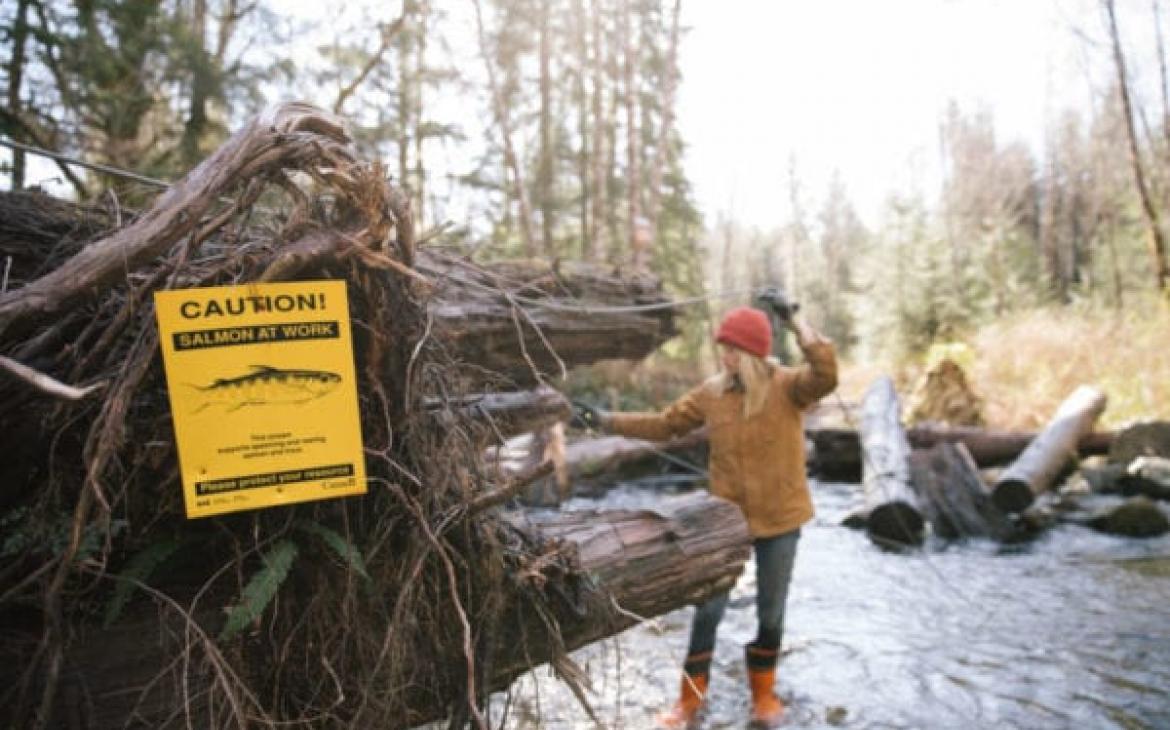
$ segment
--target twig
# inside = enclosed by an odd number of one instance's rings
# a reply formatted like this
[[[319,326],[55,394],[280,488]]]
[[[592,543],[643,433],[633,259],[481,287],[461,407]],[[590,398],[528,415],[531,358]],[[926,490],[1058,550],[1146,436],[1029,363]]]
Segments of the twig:
[[[28,383],[44,393],[60,398],[73,401],[84,399],[92,393],[105,387],[107,383],[103,381],[79,388],[65,384],[47,375],[22,364],[5,356],[0,356],[0,366],[16,377]]]
[[[431,228],[421,234],[415,244],[416,248],[424,246],[428,244],[433,240],[444,234],[456,224],[450,220],[446,220]]]
[[[168,188],[172,185],[167,182],[111,166],[102,164],[87,162],[74,157],[33,146],[24,144],[8,139],[0,139],[0,145],[14,149],[41,156],[60,162],[77,166],[117,177],[121,177],[145,184],[160,188]]]
[[[473,515],[494,506],[501,504],[517,494],[521,489],[536,481],[553,473],[555,469],[554,461],[549,459],[542,462],[535,467],[512,478],[505,485],[477,497],[468,503],[468,515]]]
[[[459,598],[459,587],[453,564],[447,552],[431,528],[420,505],[396,485],[391,485],[398,493],[399,497],[408,503],[415,515],[425,536],[435,549],[444,566],[451,594],[452,602],[460,621],[463,631],[463,647],[467,668],[467,696],[468,708],[475,720],[479,730],[489,730],[486,720],[476,705],[475,676],[475,663],[471,627],[465,611]]]
[[[391,270],[412,278],[429,287],[433,287],[434,283],[429,279],[408,266],[385,255],[369,249],[350,239],[353,245],[346,253],[357,257],[366,265],[376,268]]]

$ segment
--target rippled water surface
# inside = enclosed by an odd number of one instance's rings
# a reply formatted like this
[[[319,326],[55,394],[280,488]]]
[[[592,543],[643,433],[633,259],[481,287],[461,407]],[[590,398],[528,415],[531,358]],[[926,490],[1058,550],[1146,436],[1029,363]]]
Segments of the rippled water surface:
[[[789,706],[785,728],[1170,728],[1170,536],[1145,541],[1101,535],[1075,525],[1059,525],[1033,544],[1005,549],[991,543],[935,544],[904,554],[882,552],[859,533],[837,526],[859,497],[855,485],[814,484],[818,516],[804,531],[789,599],[787,626],[776,689]],[[590,701],[603,728],[649,728],[655,712],[675,699],[692,609],[682,609],[573,654],[594,680]],[[755,636],[754,565],[748,564],[720,630],[704,728],[745,728],[749,704],[741,646]],[[569,691],[542,667],[514,685],[506,728],[596,728]],[[572,507],[641,507],[671,496],[627,485],[601,501],[566,505]]]

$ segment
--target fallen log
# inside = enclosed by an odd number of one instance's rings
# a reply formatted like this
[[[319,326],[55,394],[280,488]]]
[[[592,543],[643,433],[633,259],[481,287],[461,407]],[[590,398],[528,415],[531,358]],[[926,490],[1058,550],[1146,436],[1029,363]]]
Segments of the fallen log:
[[[653,510],[617,510],[510,516],[512,522],[523,534],[540,535],[549,549],[533,559],[521,580],[532,582],[534,590],[550,590],[557,583],[543,581],[563,555],[570,558],[561,568],[592,577],[593,590],[558,587],[551,615],[542,617],[521,605],[507,607],[500,622],[485,628],[484,690],[502,690],[521,674],[581,646],[612,635],[644,619],[695,603],[733,587],[750,553],[750,538],[741,512],[734,504],[700,493],[663,499]],[[120,728],[130,725],[159,728],[221,727],[230,711],[209,701],[217,667],[212,663],[181,658],[189,635],[214,636],[223,622],[223,614],[206,600],[184,617],[176,607],[162,600],[138,607],[131,616],[108,629],[85,626],[65,657],[65,684],[52,713],[58,718],[85,718],[84,726],[93,730]],[[451,698],[415,691],[408,714],[378,727],[408,728],[446,716]],[[461,657],[451,657],[456,661],[445,669],[455,686],[463,669]],[[548,620],[559,626],[559,635],[550,634]]]
[[[586,497],[599,497],[615,483],[624,479],[643,479],[648,476],[666,473],[690,476],[691,482],[706,479],[706,458],[707,436],[705,429],[698,430],[666,442],[654,442],[615,435],[608,435],[577,440],[567,444],[563,455],[566,473],[572,495]],[[489,450],[486,458],[508,476],[522,471],[532,460],[530,439],[525,435],[502,448]]]
[[[433,410],[452,408],[467,416],[488,426],[490,432],[500,440],[520,434],[533,432],[567,420],[571,415],[571,405],[566,397],[557,391],[547,387],[529,391],[471,394],[454,399],[442,400],[434,398],[425,400],[425,407]]]
[[[592,264],[567,262],[513,261],[477,267],[462,259],[433,252],[420,258],[419,269],[439,284],[430,307],[438,333],[459,352],[460,358],[491,374],[487,381],[499,387],[501,375],[515,387],[530,387],[549,377],[561,377],[568,368],[608,359],[642,359],[677,333],[673,308],[663,294],[659,279],[642,273],[615,270]]]
[[[1007,465],[1019,456],[1036,437],[1038,433],[988,430],[969,427],[914,426],[905,430],[912,449],[928,449],[940,443],[963,443],[978,468],[986,468]],[[810,467],[818,476],[828,480],[851,482],[859,482],[861,478],[860,440],[856,430],[845,428],[812,428],[806,430],[806,436],[814,443]],[[1077,442],[1077,452],[1082,457],[1107,454],[1118,435],[1113,432],[1095,431],[1083,435]]]
[[[911,481],[926,519],[930,523],[933,533],[945,539],[984,538],[1005,542],[1019,538],[1023,535],[1013,522],[995,506],[970,454],[962,443],[942,442],[930,448],[914,451],[910,458]]]
[[[861,441],[864,458],[863,481],[867,512],[866,530],[871,539],[880,544],[907,545],[921,544],[923,537],[924,521],[910,482],[909,464],[910,448],[900,421],[900,406],[891,378],[883,376],[874,382],[866,391],[861,405]]]
[[[1080,386],[1061,404],[1053,418],[1015,461],[999,476],[992,493],[995,505],[1005,512],[1020,512],[1030,506],[1038,495],[1050,489],[1075,461],[1077,456],[1077,445],[1083,437],[1091,432],[1096,421],[1105,409],[1107,397],[1099,390],[1089,386]]]
[[[571,625],[566,638],[569,648],[576,648],[618,632],[642,620],[700,602],[734,586],[750,553],[751,539],[741,510],[735,504],[701,491],[684,495],[664,497],[652,510],[596,510],[548,513],[523,517],[544,536],[573,543],[583,572],[595,577],[612,598],[608,618],[602,612]],[[540,662],[526,662],[515,670],[533,667]]]

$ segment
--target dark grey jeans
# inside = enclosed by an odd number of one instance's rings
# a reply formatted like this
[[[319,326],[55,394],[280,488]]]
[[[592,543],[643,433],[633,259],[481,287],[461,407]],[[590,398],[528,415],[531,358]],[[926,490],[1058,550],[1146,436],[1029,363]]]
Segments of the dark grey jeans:
[[[782,639],[786,600],[794,564],[800,532],[799,528],[787,533],[753,541],[757,575],[757,605],[758,633],[753,645],[763,649],[778,650]],[[688,657],[709,656],[715,645],[717,629],[728,603],[729,593],[723,593],[696,607],[692,625]]]

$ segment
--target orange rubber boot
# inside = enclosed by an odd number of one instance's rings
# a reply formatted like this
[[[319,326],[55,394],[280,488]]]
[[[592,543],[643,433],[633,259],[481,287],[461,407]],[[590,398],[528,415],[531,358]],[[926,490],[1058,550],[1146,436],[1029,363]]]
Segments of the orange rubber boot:
[[[656,726],[662,730],[685,730],[694,726],[697,722],[699,713],[707,692],[708,682],[708,675],[704,674],[691,675],[684,673],[682,678],[679,698],[670,709],[658,715],[656,719]]]
[[[752,706],[751,723],[754,728],[773,728],[778,727],[783,717],[785,707],[773,690],[775,675],[775,668],[759,669],[749,668],[748,673],[752,696]]]

